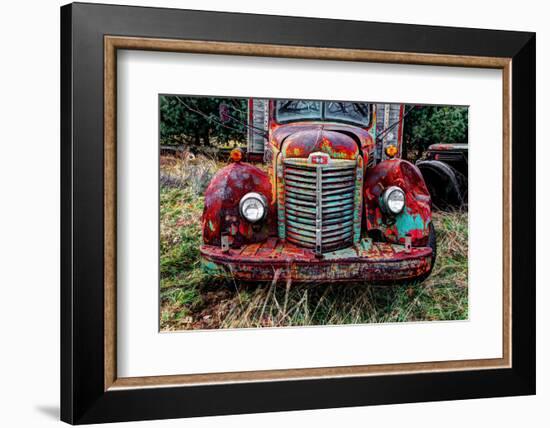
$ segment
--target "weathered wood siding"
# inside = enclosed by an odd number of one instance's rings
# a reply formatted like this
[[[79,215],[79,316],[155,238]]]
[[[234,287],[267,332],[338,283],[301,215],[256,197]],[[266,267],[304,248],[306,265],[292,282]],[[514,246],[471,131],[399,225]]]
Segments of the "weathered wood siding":
[[[258,132],[254,129],[255,128],[262,129],[266,132],[268,131],[269,121],[269,114],[268,110],[269,106],[269,100],[265,99],[250,99],[248,105],[248,118],[249,122],[254,128],[248,129],[247,149],[248,153],[255,154],[263,154],[265,149],[266,139]]]

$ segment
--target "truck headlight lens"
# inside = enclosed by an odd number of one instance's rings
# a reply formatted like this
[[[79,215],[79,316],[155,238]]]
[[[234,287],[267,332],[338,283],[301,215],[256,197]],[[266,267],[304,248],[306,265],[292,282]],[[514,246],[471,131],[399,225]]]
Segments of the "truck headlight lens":
[[[396,186],[391,186],[385,190],[382,197],[382,201],[383,205],[387,212],[391,214],[396,215],[403,211],[405,204],[405,195],[402,189]]]
[[[252,223],[256,223],[264,218],[267,212],[267,203],[266,198],[262,195],[258,193],[254,192],[250,192],[245,195],[241,198],[239,206],[241,215],[247,220]]]

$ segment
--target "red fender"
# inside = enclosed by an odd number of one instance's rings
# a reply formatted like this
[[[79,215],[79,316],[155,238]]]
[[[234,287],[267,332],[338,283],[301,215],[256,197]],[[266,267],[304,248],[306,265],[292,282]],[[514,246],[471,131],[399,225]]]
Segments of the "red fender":
[[[427,245],[431,220],[431,200],[429,192],[419,169],[410,162],[400,159],[392,159],[381,162],[366,172],[364,187],[364,195],[367,230],[379,230],[387,241],[397,243],[404,243],[407,235],[411,236],[413,246],[422,246]],[[380,199],[384,190],[391,186],[399,186],[405,193],[405,207],[402,213],[395,216],[385,215],[380,206]]]
[[[213,178],[205,192],[205,201],[202,219],[202,225],[203,243],[213,245],[221,245],[221,235],[229,235],[231,244],[236,247],[244,244],[261,242],[268,238],[271,234],[275,234],[276,217],[274,204],[272,198],[272,187],[267,173],[252,165],[240,162],[235,162],[219,170]],[[257,224],[251,224],[240,215],[239,208],[239,203],[242,197],[249,192],[256,192],[264,195],[268,202],[268,212],[265,220]]]

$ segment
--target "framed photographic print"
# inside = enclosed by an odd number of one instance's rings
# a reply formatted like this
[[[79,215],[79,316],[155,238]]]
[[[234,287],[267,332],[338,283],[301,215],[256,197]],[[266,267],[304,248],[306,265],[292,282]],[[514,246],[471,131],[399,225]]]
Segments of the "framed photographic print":
[[[61,8],[61,162],[62,168],[61,419],[75,424],[535,394],[535,35],[531,33],[76,3]]]

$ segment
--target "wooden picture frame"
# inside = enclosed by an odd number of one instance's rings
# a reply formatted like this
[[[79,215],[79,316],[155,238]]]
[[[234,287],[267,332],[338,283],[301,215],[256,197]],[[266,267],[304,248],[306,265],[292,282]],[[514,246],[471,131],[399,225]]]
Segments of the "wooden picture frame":
[[[61,227],[61,358],[61,419],[73,424],[334,407],[530,394],[535,393],[535,161],[535,34],[529,33],[240,14],[85,4],[71,4],[61,8],[61,164],[62,212]],[[503,309],[503,358],[495,359],[299,369],[212,374],[118,378],[116,372],[116,51],[120,49],[277,57],[490,68],[502,70],[503,76]],[[346,33],[337,31],[345,24]]]

